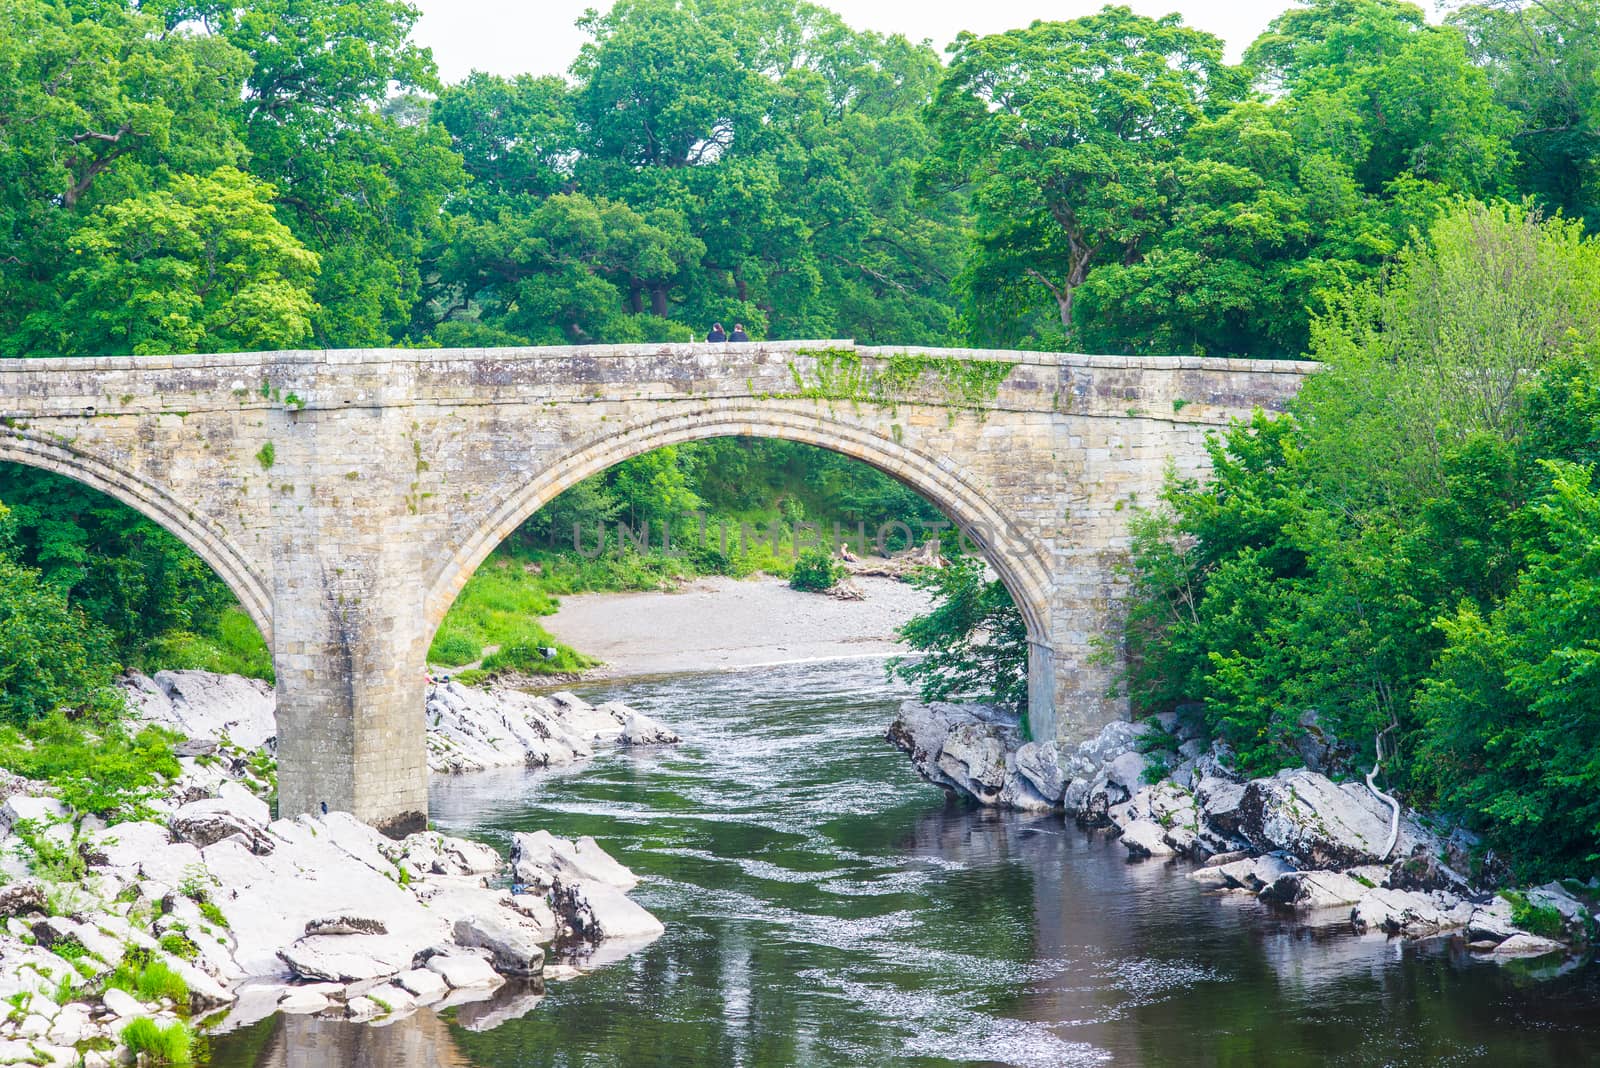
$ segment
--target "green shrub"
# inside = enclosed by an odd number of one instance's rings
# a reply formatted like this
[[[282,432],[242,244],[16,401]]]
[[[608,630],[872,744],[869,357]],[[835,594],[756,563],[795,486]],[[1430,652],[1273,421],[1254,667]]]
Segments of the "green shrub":
[[[464,632],[444,626],[435,636],[428,652],[428,662],[453,667],[475,662],[481,656],[482,645]]]
[[[270,683],[275,680],[271,652],[259,630],[242,608],[232,606],[219,615],[213,628],[203,633],[181,630],[169,631],[148,641],[137,656],[137,666],[148,673],[164,670],[202,670],[261,679]]]
[[[818,592],[832,588],[846,574],[843,565],[836,561],[826,549],[807,549],[794,564],[789,577],[789,585],[796,590]]]
[[[171,930],[161,936],[158,942],[161,948],[174,956],[186,961],[192,961],[199,955],[199,947],[182,932]]]
[[[1565,920],[1561,912],[1553,906],[1533,904],[1523,893],[1508,890],[1501,895],[1512,905],[1511,920],[1514,925],[1537,936],[1550,939],[1558,939],[1564,937],[1566,930]]]
[[[194,1063],[194,1034],[184,1022],[177,1021],[163,1028],[147,1017],[135,1017],[121,1032],[121,1041],[136,1058],[147,1064],[170,1066],[188,1066]]]
[[[0,720],[22,725],[68,706],[76,707],[92,700],[111,685],[115,662],[109,634],[68,601],[59,589],[42,581],[38,571],[14,562],[0,539]]]
[[[549,633],[536,626],[530,628],[503,647],[483,660],[483,672],[490,673],[510,671],[533,675],[562,675],[575,673],[597,665],[598,661],[556,641]],[[552,649],[555,655],[547,656],[545,651]]]
[[[1002,581],[988,579],[983,562],[969,556],[950,557],[942,567],[924,569],[912,576],[912,584],[933,594],[933,603],[929,611],[910,620],[896,633],[923,656],[890,658],[886,666],[892,675],[916,685],[923,701],[953,700],[990,700],[1020,710],[1023,729],[1027,732],[1028,654],[1026,623]]]
[[[164,997],[170,999],[181,1008],[189,1005],[189,991],[185,980],[162,960],[154,959],[147,950],[131,949],[123,960],[105,981],[106,988],[121,989],[143,1002],[156,1001]]]
[[[103,816],[113,821],[136,818],[147,814],[143,804],[181,771],[171,749],[178,736],[158,728],[146,727],[131,735],[116,719],[121,707],[120,697],[114,706],[72,720],[58,711],[28,724],[25,729],[0,725],[0,766],[27,777],[48,781],[57,788],[60,799],[75,811]]]

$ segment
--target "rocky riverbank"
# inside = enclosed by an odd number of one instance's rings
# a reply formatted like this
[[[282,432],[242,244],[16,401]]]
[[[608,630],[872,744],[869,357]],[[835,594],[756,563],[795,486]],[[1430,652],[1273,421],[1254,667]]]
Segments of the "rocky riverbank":
[[[1194,864],[1188,877],[1217,893],[1253,894],[1307,926],[1324,930],[1379,931],[1398,937],[1457,937],[1473,951],[1498,961],[1547,956],[1557,968],[1587,959],[1600,919],[1600,881],[1567,881],[1520,889],[1506,887],[1504,869],[1474,835],[1459,829],[1447,829],[1410,810],[1401,810],[1395,844],[1390,848],[1392,810],[1359,782],[1338,782],[1305,767],[1247,780],[1230,770],[1224,749],[1206,746],[1193,726],[1171,715],[1154,722],[1110,724],[1096,737],[1070,749],[1023,740],[1016,723],[988,705],[906,702],[889,729],[887,739],[907,752],[920,774],[949,792],[989,805],[1062,815],[1118,836],[1132,859],[1169,858]]]
[[[537,1005],[541,981],[621,956],[663,933],[661,924],[626,896],[638,879],[588,838],[570,842],[541,832],[511,836],[508,858],[486,845],[427,830],[393,841],[343,812],[275,820],[270,806],[276,729],[270,688],[249,680],[191,671],[127,679],[131,707],[144,719],[178,732],[180,776],[130,820],[113,824],[69,811],[45,784],[0,774],[0,996],[11,1008],[0,1025],[0,1063],[109,1065],[132,1062],[141,1037],[203,1019],[205,1029],[233,1029],[281,1010],[365,1021],[398,1016],[417,1008],[491,999],[512,980],[493,1016],[506,1019]],[[591,755],[602,745],[664,745],[678,739],[662,725],[620,704],[593,706],[570,694],[489,693],[451,684],[434,688],[427,709],[429,764],[438,772],[565,763]]]

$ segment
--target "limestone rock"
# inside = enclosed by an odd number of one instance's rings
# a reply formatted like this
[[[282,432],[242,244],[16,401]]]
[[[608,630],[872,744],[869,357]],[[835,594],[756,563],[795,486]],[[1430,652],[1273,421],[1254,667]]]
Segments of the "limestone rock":
[[[504,980],[498,975],[486,959],[472,955],[441,955],[430,956],[425,965],[425,969],[440,976],[453,989],[495,987],[502,984]]]
[[[307,935],[278,951],[278,955],[287,966],[290,974],[298,979],[344,983],[390,975],[405,967],[409,957],[400,945],[381,936],[361,935]]]
[[[1492,952],[1498,957],[1540,956],[1566,950],[1561,943],[1527,933],[1518,933],[1499,943]]]
[[[1017,749],[1015,756],[1015,771],[1032,785],[1041,797],[1053,804],[1059,804],[1067,786],[1067,780],[1060,762],[1059,752],[1055,741],[1041,742],[1027,742]]]
[[[1466,923],[1466,916],[1456,916],[1454,908],[1458,903],[1418,891],[1397,890],[1379,887],[1367,890],[1351,913],[1352,924],[1357,931],[1380,930],[1390,934],[1421,935]]]
[[[1301,909],[1319,909],[1354,905],[1362,899],[1370,888],[1345,873],[1326,871],[1297,871],[1284,873],[1260,891],[1259,896],[1264,900]]]
[[[627,709],[624,716],[622,732],[618,737],[619,744],[628,747],[646,747],[678,744],[681,740],[680,736],[650,716],[632,709]]]
[[[1239,802],[1237,832],[1259,851],[1282,850],[1302,868],[1337,870],[1381,861],[1389,830],[1390,810],[1359,783],[1335,784],[1325,776],[1302,769],[1290,769],[1270,778],[1250,780]],[[1410,820],[1402,818],[1397,855],[1410,855],[1419,847],[1438,849],[1437,842]]]
[[[1121,840],[1132,857],[1158,857],[1172,855],[1177,851],[1165,841],[1166,829],[1159,824],[1147,819],[1138,819],[1128,824],[1123,830]]]
[[[658,937],[666,929],[657,919],[611,884],[585,879],[556,879],[549,892],[549,900],[562,932],[557,944],[586,943],[592,946],[609,939],[641,941]]]
[[[235,835],[241,836],[251,851],[258,854],[270,853],[276,845],[263,824],[237,810],[236,802],[228,799],[216,798],[193,801],[179,807],[169,822],[169,830],[175,841],[188,843],[202,849]]]
[[[587,836],[574,841],[558,838],[545,830],[528,833],[517,833],[512,836],[511,857],[515,879],[518,883],[541,889],[548,887],[559,878],[598,881],[626,891],[638,885],[638,877],[603,851],[592,838]]]
[[[125,1019],[131,1019],[136,1016],[144,1014],[145,1010],[142,1004],[130,994],[122,990],[114,988],[108,988],[104,993],[101,1000],[107,1009],[118,1017]]]
[[[17,822],[30,821],[41,828],[68,819],[69,813],[65,806],[56,798],[48,796],[36,796],[18,793],[7,798],[0,805],[0,835],[9,834]]]
[[[469,916],[456,920],[453,930],[456,941],[464,947],[487,949],[491,954],[494,968],[504,975],[526,977],[537,976],[542,969],[545,954],[535,941],[524,932],[512,926],[500,922],[492,916]]]
[[[224,739],[247,751],[272,747],[276,734],[275,700],[271,686],[259,680],[201,671],[161,671],[151,678],[133,672],[123,680],[132,711],[143,720],[195,739],[217,740]]]
[[[448,993],[449,985],[441,975],[425,968],[418,968],[400,973],[394,977],[393,982],[407,991],[422,1004],[430,1004],[441,999]]]

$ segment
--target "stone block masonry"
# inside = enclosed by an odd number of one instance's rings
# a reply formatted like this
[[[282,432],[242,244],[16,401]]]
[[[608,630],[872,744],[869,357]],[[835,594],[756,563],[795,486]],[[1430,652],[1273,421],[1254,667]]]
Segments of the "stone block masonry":
[[[897,477],[973,532],[1020,606],[1029,628],[1032,717],[1036,734],[1073,742],[1128,714],[1125,702],[1107,695],[1116,667],[1090,654],[1119,633],[1120,581],[1114,567],[1126,552],[1128,505],[1154,501],[1169,461],[1185,474],[1205,470],[1204,435],[1257,408],[1282,409],[1315,365],[1291,362],[858,347],[849,341],[507,349],[302,351],[136,358],[0,360],[0,459],[48,468],[96,487],[151,517],[195,549],[232,588],[272,645],[279,689],[280,805],[285,814],[341,809],[395,831],[416,828],[427,818],[422,673],[430,638],[469,575],[507,534],[562,489],[628,458],[661,446],[729,434],[783,438],[837,450]]]

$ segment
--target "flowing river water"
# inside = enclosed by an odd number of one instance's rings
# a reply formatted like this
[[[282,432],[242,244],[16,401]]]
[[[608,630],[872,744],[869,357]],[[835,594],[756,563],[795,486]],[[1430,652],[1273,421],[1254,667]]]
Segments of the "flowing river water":
[[[1186,863],[1129,862],[1117,841],[1053,819],[978,811],[949,802],[881,738],[902,692],[884,681],[880,661],[850,661],[600,684],[581,689],[589,699],[621,699],[675,726],[685,743],[668,751],[608,753],[575,768],[436,779],[431,804],[439,828],[504,846],[506,832],[544,828],[564,837],[588,834],[646,879],[633,895],[667,925],[667,934],[643,950],[549,989],[531,1012],[500,1022],[538,997],[528,989],[506,990],[495,1003],[413,1015],[381,1027],[282,1016],[212,1040],[211,1064],[228,1066],[566,1068],[598,1066],[1289,1065],[1536,1065],[1600,1063],[1600,967],[1581,967],[1552,978],[1474,961],[1445,941],[1419,947],[1371,936],[1299,930],[1245,897],[1205,895],[1183,876]]]

